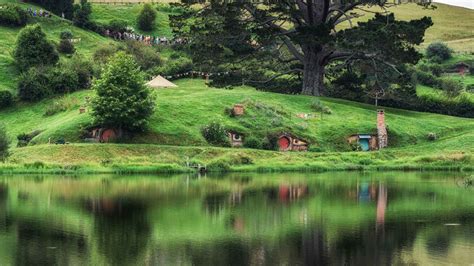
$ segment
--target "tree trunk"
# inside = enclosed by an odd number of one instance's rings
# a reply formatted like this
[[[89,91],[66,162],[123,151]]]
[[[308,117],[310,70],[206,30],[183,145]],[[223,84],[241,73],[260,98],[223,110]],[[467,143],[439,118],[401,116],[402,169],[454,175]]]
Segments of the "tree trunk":
[[[322,61],[321,55],[313,51],[308,51],[310,52],[305,53],[304,60],[303,86],[302,90],[302,94],[316,96],[321,96],[324,90],[324,78],[325,66]]]

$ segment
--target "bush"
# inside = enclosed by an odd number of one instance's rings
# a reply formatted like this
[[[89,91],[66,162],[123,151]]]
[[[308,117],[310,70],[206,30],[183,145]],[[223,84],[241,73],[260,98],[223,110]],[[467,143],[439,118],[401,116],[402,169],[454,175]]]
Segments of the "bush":
[[[5,161],[5,159],[9,156],[9,152],[10,142],[7,135],[6,129],[4,125],[0,124],[0,161]]]
[[[311,109],[315,110],[313,111],[320,112],[326,114],[332,114],[332,110],[327,106],[324,106],[320,100],[318,99],[314,99],[311,104]]]
[[[13,96],[11,92],[9,91],[0,91],[0,109],[8,107],[12,105],[13,103]]]
[[[101,64],[106,64],[110,57],[116,53],[117,53],[118,49],[117,47],[109,45],[105,46],[103,46],[98,48],[94,53],[93,56],[94,62]]]
[[[440,79],[439,79],[432,74],[430,73],[419,70],[417,70],[414,75],[414,78],[416,82],[417,83],[427,86],[435,88],[440,88],[441,86],[440,82],[441,83]]]
[[[431,59],[435,59],[436,61],[436,57],[440,58],[438,60],[444,61],[451,58],[452,54],[451,56],[452,51],[447,45],[441,42],[435,42],[430,44],[427,48],[426,52],[426,56]]]
[[[118,19],[114,19],[109,22],[109,24],[105,27],[111,31],[116,32],[123,32],[127,31],[128,23],[127,21]]]
[[[470,84],[466,85],[466,91],[472,93],[474,93],[474,84]]]
[[[77,89],[86,89],[90,87],[91,85],[91,81],[94,74],[94,66],[92,62],[78,55],[75,55],[72,59],[64,65],[64,67],[69,69],[74,72],[77,75],[78,87]]]
[[[262,148],[268,150],[277,150],[279,149],[278,144],[278,135],[273,133],[268,133],[270,134],[267,134],[263,141]]]
[[[137,19],[138,28],[144,31],[151,31],[154,27],[155,20],[157,15],[155,10],[154,9],[151,4],[145,4],[142,9]]]
[[[463,89],[463,87],[462,82],[451,79],[443,79],[441,82],[441,87],[445,92],[447,95],[447,96],[452,98],[458,96],[460,96],[459,95]]]
[[[69,40],[73,38],[73,33],[69,30],[68,29],[63,31],[60,34],[60,39],[65,40],[63,39],[67,39]]]
[[[191,59],[186,57],[181,57],[181,56],[177,58],[172,60],[167,61],[166,63],[161,66],[154,69],[154,72],[159,73],[164,76],[170,76],[191,71],[193,67],[193,63]]]
[[[53,93],[57,93],[61,94],[73,92],[79,89],[79,83],[77,74],[71,69],[62,67],[60,68],[54,68],[49,70],[48,76],[49,86]]]
[[[201,129],[202,136],[204,137],[209,144],[220,146],[224,146],[226,147],[230,146],[229,140],[227,134],[227,132],[224,126],[217,122],[212,122]]]
[[[18,95],[21,100],[28,101],[37,101],[42,99],[52,94],[52,92],[49,86],[49,78],[47,74],[43,71],[36,68],[31,68],[26,72],[20,75],[18,85]]]
[[[18,147],[22,147],[27,146],[32,139],[41,133],[42,132],[37,130],[32,132],[27,134],[28,133],[22,133],[17,136],[18,143],[17,144]]]
[[[252,137],[245,138],[243,143],[244,147],[254,149],[262,149],[262,145],[263,145],[261,140],[257,138],[252,136]]]
[[[46,35],[38,24],[27,26],[21,30],[17,37],[16,44],[13,56],[20,70],[24,71],[31,67],[35,66],[52,65],[57,63],[59,59],[59,56],[53,44],[46,39]]]
[[[141,42],[131,41],[126,41],[126,51],[133,56],[135,60],[142,70],[148,70],[161,65],[162,61],[159,53],[152,47],[148,46]]]
[[[75,48],[73,43],[68,39],[61,39],[57,48],[60,53],[67,54],[72,54],[75,52]]]
[[[10,4],[2,4],[4,5],[0,5],[0,25],[9,26],[22,26],[26,25],[28,19],[28,15],[26,11],[25,11],[20,7],[16,5]]]
[[[72,20],[74,25],[84,28],[89,28],[91,23],[90,18],[90,16],[92,12],[92,8],[91,4],[86,1],[88,0],[81,0],[79,4],[75,4],[74,7],[73,19]]]

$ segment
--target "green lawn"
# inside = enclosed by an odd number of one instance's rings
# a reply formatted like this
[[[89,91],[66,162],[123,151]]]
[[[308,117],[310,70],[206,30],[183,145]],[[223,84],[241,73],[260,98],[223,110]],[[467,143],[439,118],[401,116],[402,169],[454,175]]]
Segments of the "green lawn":
[[[320,168],[337,167],[350,168],[368,165],[372,167],[395,167],[415,165],[454,167],[458,164],[469,165],[472,161],[474,120],[440,115],[385,108],[389,134],[390,147],[383,152],[363,153],[338,153],[350,150],[345,140],[350,134],[376,132],[376,110],[374,106],[330,98],[321,98],[323,104],[329,106],[334,113],[322,116],[312,111],[310,106],[315,97],[277,94],[257,91],[249,87],[241,87],[230,90],[208,88],[202,80],[185,79],[177,81],[178,88],[156,90],[156,111],[151,119],[149,131],[134,138],[132,142],[137,144],[78,144],[62,146],[41,144],[64,137],[69,142],[81,142],[79,135],[81,127],[91,122],[89,114],[80,114],[77,108],[48,117],[43,116],[44,110],[54,99],[45,100],[36,104],[24,104],[2,111],[1,122],[6,124],[13,143],[17,134],[39,130],[43,131],[31,142],[37,146],[14,149],[11,163],[24,163],[40,161],[52,164],[83,164],[97,166],[109,159],[117,165],[129,164],[150,167],[157,165],[183,165],[186,157],[192,160],[208,164],[221,160],[241,170],[261,168],[270,169]],[[241,149],[210,148],[199,132],[202,127],[212,121],[219,121],[229,128],[236,129],[248,137],[252,136],[262,139],[267,132],[290,132],[308,139],[311,143],[312,150],[321,152],[297,153],[286,153]],[[245,116],[233,118],[224,113],[224,109],[242,101],[247,107]],[[86,95],[91,95],[93,91],[81,91],[70,95],[82,103]],[[426,135],[430,132],[436,133],[440,140],[429,142]],[[250,157],[255,164],[249,165],[240,165],[241,158]],[[314,117],[307,120],[296,117],[296,113],[309,113]],[[161,145],[176,145],[182,147],[163,146]]]

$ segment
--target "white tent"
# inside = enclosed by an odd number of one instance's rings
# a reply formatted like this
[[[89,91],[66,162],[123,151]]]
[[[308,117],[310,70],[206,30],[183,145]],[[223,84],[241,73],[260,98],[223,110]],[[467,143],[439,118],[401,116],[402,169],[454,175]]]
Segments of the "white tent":
[[[178,87],[178,86],[171,82],[159,75],[153,79],[146,84],[148,86],[152,88],[163,88]]]

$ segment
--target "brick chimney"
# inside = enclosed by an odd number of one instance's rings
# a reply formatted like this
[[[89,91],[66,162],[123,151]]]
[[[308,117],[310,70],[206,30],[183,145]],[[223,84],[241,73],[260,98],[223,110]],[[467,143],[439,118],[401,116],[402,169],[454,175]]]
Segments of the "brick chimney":
[[[378,145],[379,149],[381,149],[387,147],[388,143],[388,136],[385,123],[385,116],[384,111],[383,109],[379,109],[378,111],[377,109],[377,127],[378,141]]]

